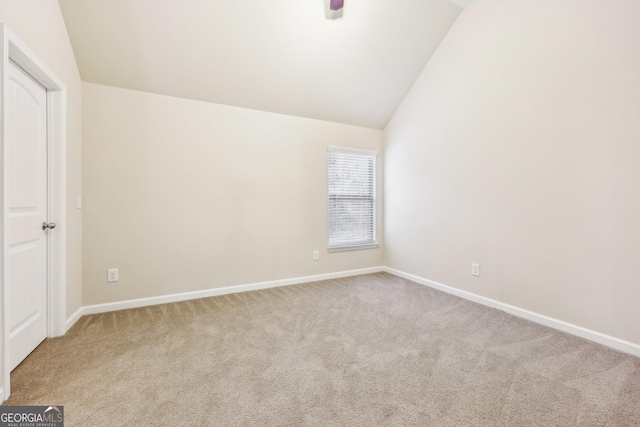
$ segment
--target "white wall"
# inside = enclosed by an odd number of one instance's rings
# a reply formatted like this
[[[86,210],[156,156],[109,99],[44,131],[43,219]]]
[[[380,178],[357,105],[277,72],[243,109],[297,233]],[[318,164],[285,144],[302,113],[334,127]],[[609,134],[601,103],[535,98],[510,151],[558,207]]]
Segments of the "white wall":
[[[94,304],[377,266],[382,265],[382,249],[327,253],[327,145],[381,150],[382,131],[145,93],[83,82],[84,194],[84,305]],[[120,282],[107,284],[107,268],[120,268]],[[321,250],[320,261],[312,261],[313,249]],[[381,219],[377,230],[382,234]]]
[[[67,127],[67,229],[59,232],[67,232],[67,299],[66,306],[67,316],[73,314],[82,304],[82,284],[81,279],[82,257],[82,211],[77,209],[76,196],[82,192],[82,173],[81,164],[82,138],[81,80],[58,2],[54,0],[32,0],[26,1],[0,0],[0,21],[8,26],[64,83],[68,88]]]
[[[633,0],[479,0],[465,9],[385,130],[385,237],[387,266],[640,344],[640,166],[640,2]],[[470,263],[482,265],[482,277],[470,276]]]

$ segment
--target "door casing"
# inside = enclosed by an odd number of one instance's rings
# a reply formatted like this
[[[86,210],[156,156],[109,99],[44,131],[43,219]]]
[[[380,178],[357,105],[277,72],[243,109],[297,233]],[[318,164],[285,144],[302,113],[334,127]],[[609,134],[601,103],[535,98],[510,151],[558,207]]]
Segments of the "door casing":
[[[6,197],[7,170],[5,150],[5,112],[7,108],[5,93],[7,82],[7,70],[10,60],[16,63],[47,90],[47,139],[48,217],[50,222],[55,222],[58,226],[55,233],[49,233],[47,247],[47,337],[54,337],[62,335],[66,332],[66,150],[66,87],[58,77],[53,73],[48,68],[6,25],[0,23],[0,185],[2,196],[0,200],[0,240],[3,244],[0,259],[0,397],[5,401],[10,395],[9,334],[6,289],[6,256],[8,244],[6,236],[8,212]]]

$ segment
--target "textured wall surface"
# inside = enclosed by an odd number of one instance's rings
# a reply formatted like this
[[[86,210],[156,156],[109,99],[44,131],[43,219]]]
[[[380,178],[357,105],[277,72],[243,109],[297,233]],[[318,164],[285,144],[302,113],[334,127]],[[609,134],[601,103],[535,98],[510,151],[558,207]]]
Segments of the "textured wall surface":
[[[640,192],[637,187],[640,180],[640,25],[640,3],[633,0],[563,0],[478,0],[464,10],[385,131],[385,202],[386,266],[640,344],[640,285]],[[479,279],[470,275],[471,262],[482,264]]]
[[[382,265],[382,249],[327,253],[327,146],[332,145],[381,151],[382,131],[145,93],[99,85],[83,83],[85,217],[84,274],[84,305],[305,276]],[[120,282],[107,284],[107,268],[120,268]],[[378,235],[382,236],[382,199],[378,196]],[[312,261],[313,250],[320,250],[320,261]],[[379,179],[381,183],[382,158],[380,154]]]

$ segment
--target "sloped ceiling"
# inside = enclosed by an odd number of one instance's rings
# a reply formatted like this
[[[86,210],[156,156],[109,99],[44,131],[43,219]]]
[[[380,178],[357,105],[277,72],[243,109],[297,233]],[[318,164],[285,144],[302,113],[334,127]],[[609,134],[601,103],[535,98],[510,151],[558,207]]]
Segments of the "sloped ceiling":
[[[83,81],[161,94],[380,129],[384,127],[426,64],[462,9],[448,0],[346,0],[344,10],[336,16],[329,13],[327,0],[107,0],[59,0]]]
[[[453,2],[464,8],[465,7],[471,4],[474,0],[450,0]]]

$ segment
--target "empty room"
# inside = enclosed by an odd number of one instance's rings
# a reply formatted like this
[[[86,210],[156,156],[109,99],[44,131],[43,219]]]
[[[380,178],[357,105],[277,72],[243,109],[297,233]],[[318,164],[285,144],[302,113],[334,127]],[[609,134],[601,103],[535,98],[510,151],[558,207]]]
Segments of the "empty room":
[[[0,186],[2,193],[0,215],[0,426],[60,427],[65,426],[640,426],[640,1],[629,0],[0,0]]]

